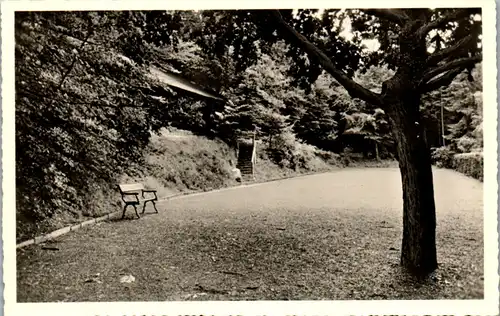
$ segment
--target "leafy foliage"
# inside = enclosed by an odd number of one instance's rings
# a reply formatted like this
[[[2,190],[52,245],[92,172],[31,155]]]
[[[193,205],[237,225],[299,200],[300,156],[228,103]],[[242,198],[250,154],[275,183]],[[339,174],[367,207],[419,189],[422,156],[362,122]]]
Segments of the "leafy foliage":
[[[482,149],[482,91],[474,88],[465,77],[467,77],[464,73],[448,87],[443,92],[443,96],[446,108],[453,116],[454,120],[446,125],[449,133],[446,138],[451,142],[452,148],[461,153],[465,153]]]
[[[432,152],[432,157],[431,157],[436,166],[446,168],[452,168],[453,166],[453,156],[456,154],[448,147],[437,147],[439,148],[435,148]]]
[[[468,80],[469,73],[465,72],[460,75],[447,87],[432,93],[426,98],[423,107],[429,113],[432,108],[437,108],[437,105],[442,105],[445,111],[443,122],[445,126],[445,136],[446,146],[435,148],[432,153],[434,163],[439,167],[452,168],[478,179],[482,180],[483,174],[483,162],[482,157],[483,143],[482,124],[483,120],[482,107],[482,66],[480,63],[472,72],[474,82]],[[438,114],[429,114],[434,115],[437,119]]]
[[[78,214],[77,209],[93,207],[92,194],[113,184],[117,176],[142,161],[141,149],[148,144],[151,126],[146,106],[157,103],[152,96],[155,85],[154,81],[147,77],[148,70],[142,54],[148,45],[142,39],[141,31],[135,23],[141,23],[144,14],[125,12],[47,12],[43,13],[17,12],[16,17],[16,183],[18,208],[24,217],[38,219],[54,215],[56,211],[64,209]],[[168,90],[163,90],[164,95],[169,95]]]
[[[473,70],[472,74],[474,81],[469,81],[467,72],[461,73],[448,87],[432,92],[426,96],[422,105],[423,112],[440,124],[440,109],[443,105],[445,132],[445,138],[449,146],[454,150],[460,152],[469,152],[472,150],[482,148],[482,65],[480,64]],[[465,143],[474,138],[474,143],[468,148],[464,148],[458,143]]]
[[[484,160],[482,152],[474,152],[472,153],[466,153],[458,154],[453,157],[453,168],[458,171],[481,181],[483,181],[484,173]]]
[[[197,41],[210,58],[220,58],[229,54],[236,62],[236,72],[242,71],[257,62],[261,53],[268,54],[272,47],[273,43],[280,41],[275,22],[269,12],[262,10],[239,10],[235,11],[203,11],[203,35],[200,35]],[[295,28],[305,35],[310,37],[313,42],[321,48],[338,56],[335,61],[337,66],[352,75],[357,68],[360,58],[356,44],[348,41],[338,35],[341,31],[341,24],[331,27],[336,17],[337,10],[325,10],[319,19],[316,15],[318,10],[302,9],[295,11],[283,9],[282,13],[285,19]],[[293,59],[289,69],[293,76],[294,82],[299,84],[301,88],[308,90],[321,73],[321,69],[316,61],[310,59],[301,48],[292,44],[287,51],[287,56]]]

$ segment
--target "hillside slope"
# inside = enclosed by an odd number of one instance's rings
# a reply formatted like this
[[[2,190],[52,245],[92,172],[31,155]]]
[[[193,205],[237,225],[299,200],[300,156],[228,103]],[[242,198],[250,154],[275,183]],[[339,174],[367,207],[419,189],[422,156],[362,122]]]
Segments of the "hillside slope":
[[[231,162],[236,163],[236,151],[220,140],[212,140],[202,136],[198,136],[186,131],[171,128],[161,130],[158,135],[153,134],[144,154],[144,164],[131,165],[127,173],[117,177],[116,183],[108,183],[106,187],[101,186],[92,196],[78,195],[79,199],[91,199],[93,206],[85,209],[60,209],[56,211],[54,216],[42,221],[34,222],[23,216],[19,211],[17,215],[17,240],[21,241],[92,217],[96,217],[121,210],[120,196],[116,188],[117,183],[127,183],[142,182],[147,187],[158,190],[158,197],[162,199],[183,192],[206,191],[240,184],[231,175]],[[334,167],[337,163],[332,155],[327,163],[319,154],[326,155],[321,151],[315,151],[315,147],[297,144],[295,154],[299,163],[293,168],[287,165],[280,166],[272,161],[268,156],[269,149],[266,144],[259,143],[257,151],[257,158],[255,176],[255,181],[263,181],[282,178],[305,173],[326,171]]]

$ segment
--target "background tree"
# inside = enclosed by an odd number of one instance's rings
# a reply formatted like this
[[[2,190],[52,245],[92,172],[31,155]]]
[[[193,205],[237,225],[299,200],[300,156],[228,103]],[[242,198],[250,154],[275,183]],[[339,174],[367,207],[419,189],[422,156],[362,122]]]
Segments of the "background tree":
[[[394,146],[394,142],[390,132],[389,124],[386,116],[384,110],[371,104],[359,99],[354,99],[344,117],[346,124],[345,134],[344,139],[348,136],[355,139],[354,145],[362,148],[357,148],[364,153],[365,157],[370,152],[379,160],[381,156],[384,158],[388,157],[393,158]],[[383,82],[394,75],[395,72],[385,66],[380,67],[372,66],[364,71],[357,71],[354,80],[373,92],[380,93]],[[346,145],[350,143],[349,140],[343,140]]]
[[[440,102],[442,102],[445,109],[449,114],[448,120],[445,121],[446,136],[447,142],[455,152],[461,153],[465,153],[482,149],[482,89],[475,84],[477,80],[481,81],[481,78],[477,78],[480,74],[480,67],[478,70],[473,72],[473,77],[476,77],[472,83],[466,78],[470,75],[464,73],[458,76],[448,87],[444,88],[440,92]]]
[[[296,102],[291,107],[293,108],[297,118],[294,127],[294,131],[298,137],[308,143],[329,151],[340,152],[342,151],[339,141],[339,137],[343,130],[342,121],[344,117],[344,113],[350,106],[352,102],[343,90],[339,90],[339,85],[327,73],[322,73],[312,85],[305,102],[300,103]]]
[[[473,82],[469,81],[469,73],[463,73],[457,76],[449,86],[441,88],[426,95],[423,99],[421,109],[428,123],[427,130],[427,137],[432,148],[431,155],[434,163],[438,166],[460,170],[464,170],[462,165],[467,163],[462,156],[460,161],[456,161],[456,154],[471,153],[481,153],[483,146],[482,123],[483,118],[482,109],[482,65],[478,64],[472,72]],[[482,164],[478,164],[474,169],[474,173],[466,173],[482,180]],[[480,160],[481,155],[463,157],[476,157]]]

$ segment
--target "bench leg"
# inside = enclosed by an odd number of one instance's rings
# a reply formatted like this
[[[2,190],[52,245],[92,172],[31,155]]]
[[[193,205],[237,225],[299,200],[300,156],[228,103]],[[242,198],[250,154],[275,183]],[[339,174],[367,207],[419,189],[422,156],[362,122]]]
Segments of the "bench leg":
[[[145,209],[147,202],[151,202],[152,203],[154,208],[157,214],[158,213],[159,213],[156,207],[155,201],[153,200],[149,200],[144,202],[142,214],[146,213],[145,212]]]
[[[140,215],[138,214],[137,207],[134,205],[133,204],[134,208],[137,218],[140,218]]]
[[[124,219],[125,214],[126,210],[129,205],[130,204],[125,204],[123,211],[123,213],[121,219]]]
[[[121,219],[124,219],[127,207],[129,206],[133,206],[137,217],[140,218],[140,217],[137,210],[136,206],[132,204],[126,204],[123,210],[122,216]]]

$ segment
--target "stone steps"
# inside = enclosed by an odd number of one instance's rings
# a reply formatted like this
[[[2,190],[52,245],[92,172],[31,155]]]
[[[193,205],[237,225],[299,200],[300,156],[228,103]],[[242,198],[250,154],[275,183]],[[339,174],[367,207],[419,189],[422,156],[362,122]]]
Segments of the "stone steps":
[[[243,181],[254,181],[254,165],[252,162],[252,158],[254,150],[253,143],[240,143],[238,154],[238,158],[236,167],[240,170]]]

